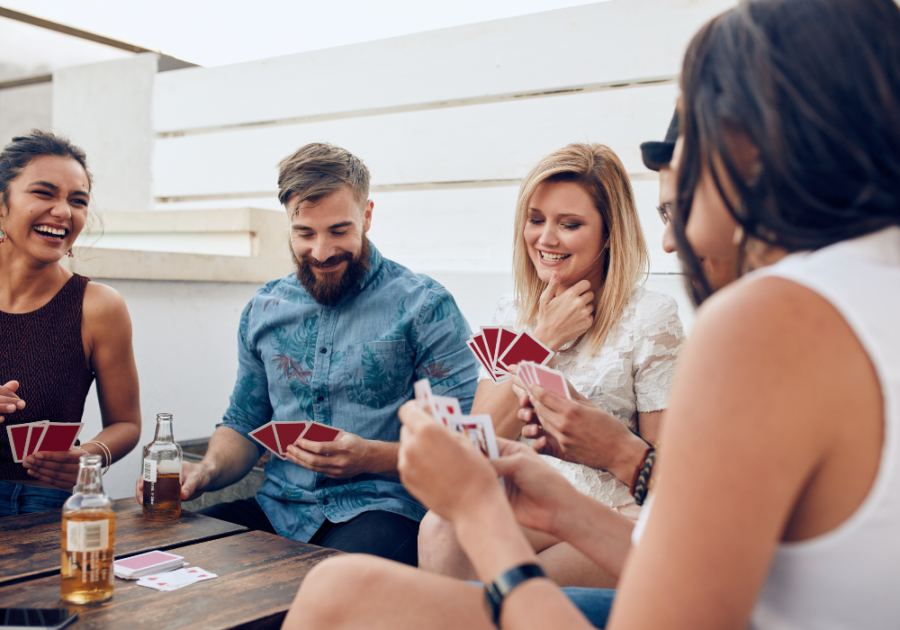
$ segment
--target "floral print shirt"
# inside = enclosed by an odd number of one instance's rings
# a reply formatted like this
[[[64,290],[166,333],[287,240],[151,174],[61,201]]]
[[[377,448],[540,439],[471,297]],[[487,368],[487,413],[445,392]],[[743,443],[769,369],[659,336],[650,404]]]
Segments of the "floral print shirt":
[[[314,421],[339,428],[368,440],[399,441],[400,425],[396,410],[413,396],[413,382],[428,377],[435,394],[457,397],[464,412],[470,411],[477,383],[476,360],[465,344],[471,331],[449,292],[439,283],[385,258],[371,245],[369,272],[335,307],[322,306],[310,297],[294,274],[263,285],[242,312],[238,337],[238,378],[222,424],[244,435],[271,421]],[[366,473],[347,479],[333,479],[273,456],[265,467],[266,479],[256,497],[278,534],[306,543],[325,521],[346,522],[363,512],[381,509],[420,521],[426,511],[395,478]]]

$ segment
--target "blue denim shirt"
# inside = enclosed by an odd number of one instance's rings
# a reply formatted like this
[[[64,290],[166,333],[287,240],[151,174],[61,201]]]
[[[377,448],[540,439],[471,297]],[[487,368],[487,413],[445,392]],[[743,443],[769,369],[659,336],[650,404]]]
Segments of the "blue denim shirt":
[[[309,296],[294,274],[261,286],[242,313],[238,336],[238,378],[222,423],[244,435],[272,420],[283,421],[312,420],[344,430],[369,440],[399,441],[400,425],[396,410],[413,396],[413,382],[428,377],[436,394],[458,397],[465,413],[470,410],[477,382],[476,360],[465,344],[471,331],[449,292],[440,284],[383,257],[372,244],[369,269],[362,281],[333,307],[322,306]],[[345,522],[366,511],[384,510],[420,521],[426,511],[395,478],[368,473],[337,481],[291,462],[272,457],[265,468],[266,478],[256,497],[278,534],[307,543],[324,521]]]

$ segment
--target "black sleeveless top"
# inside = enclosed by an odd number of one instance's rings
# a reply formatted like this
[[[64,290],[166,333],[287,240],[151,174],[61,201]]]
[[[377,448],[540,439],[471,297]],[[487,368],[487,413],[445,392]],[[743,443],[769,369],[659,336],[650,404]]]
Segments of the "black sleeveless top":
[[[0,411],[5,420],[0,426],[0,480],[32,480],[22,465],[13,461],[7,427],[42,420],[54,422],[81,422],[86,398],[94,378],[92,370],[86,365],[82,335],[82,313],[84,293],[90,278],[74,275],[46,305],[29,313],[11,314],[0,311],[0,386],[14,379],[19,382],[18,396],[26,402],[25,408],[9,414]]]

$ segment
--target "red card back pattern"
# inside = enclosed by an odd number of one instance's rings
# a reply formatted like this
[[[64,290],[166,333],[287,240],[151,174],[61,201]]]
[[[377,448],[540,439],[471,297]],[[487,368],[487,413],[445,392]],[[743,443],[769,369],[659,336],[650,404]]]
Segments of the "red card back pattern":
[[[317,424],[311,424],[309,428],[302,438],[316,442],[328,442],[333,440],[341,431],[338,429]]]
[[[289,445],[294,444],[306,428],[308,423],[304,422],[276,422],[275,425],[279,441],[284,453]]]
[[[57,451],[66,451],[72,448],[72,447],[81,427],[81,423],[62,424],[50,423],[44,432],[43,437],[37,447],[37,450],[50,452]],[[34,435],[32,435],[32,440],[34,439]]]

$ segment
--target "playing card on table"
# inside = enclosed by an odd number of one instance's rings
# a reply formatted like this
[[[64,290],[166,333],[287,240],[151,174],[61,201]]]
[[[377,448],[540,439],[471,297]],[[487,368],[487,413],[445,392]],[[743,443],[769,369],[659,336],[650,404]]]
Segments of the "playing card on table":
[[[138,585],[156,589],[162,591],[173,591],[198,582],[218,577],[218,575],[204,570],[198,567],[189,567],[157,575],[152,575],[142,578],[135,583]]]
[[[123,579],[138,579],[144,576],[152,575],[183,566],[184,557],[161,551],[152,551],[123,559],[114,561],[113,569],[116,576]]]
[[[542,365],[546,364],[555,353],[539,341],[526,332],[521,332],[497,360],[497,365],[508,370],[510,365],[515,365],[522,361],[532,361],[537,364]]]

